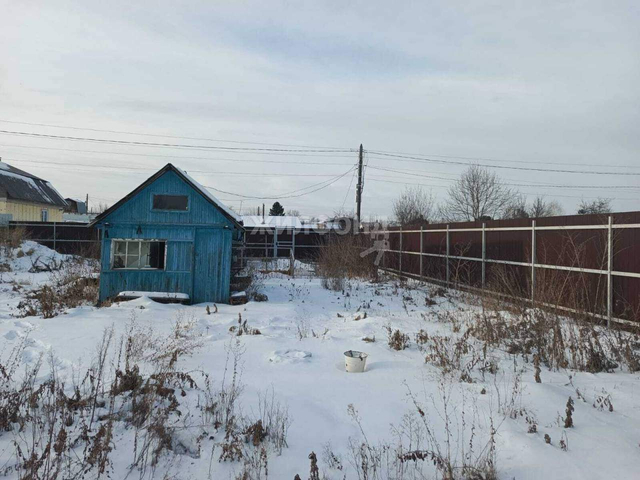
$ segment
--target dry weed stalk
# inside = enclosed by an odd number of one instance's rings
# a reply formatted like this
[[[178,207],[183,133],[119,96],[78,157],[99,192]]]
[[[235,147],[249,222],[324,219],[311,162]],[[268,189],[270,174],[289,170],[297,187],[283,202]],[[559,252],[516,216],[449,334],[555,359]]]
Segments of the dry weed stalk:
[[[369,255],[362,257],[360,254],[363,249],[364,235],[343,235],[331,239],[325,247],[319,249],[318,264],[318,273],[322,278],[322,284],[324,288],[336,291],[344,290],[347,280],[357,278],[369,280],[377,279],[377,268],[374,263],[375,255]]]

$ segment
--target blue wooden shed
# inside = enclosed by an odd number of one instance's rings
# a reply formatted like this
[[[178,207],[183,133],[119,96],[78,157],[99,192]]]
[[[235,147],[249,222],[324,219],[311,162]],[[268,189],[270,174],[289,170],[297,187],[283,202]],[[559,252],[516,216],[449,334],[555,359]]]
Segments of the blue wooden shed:
[[[91,224],[102,230],[101,268],[99,300],[103,301],[124,292],[150,292],[185,298],[192,303],[229,301],[232,266],[232,243],[242,238],[243,229],[241,218],[225,206],[185,172],[171,164],[167,165],[126,196],[96,218]]]

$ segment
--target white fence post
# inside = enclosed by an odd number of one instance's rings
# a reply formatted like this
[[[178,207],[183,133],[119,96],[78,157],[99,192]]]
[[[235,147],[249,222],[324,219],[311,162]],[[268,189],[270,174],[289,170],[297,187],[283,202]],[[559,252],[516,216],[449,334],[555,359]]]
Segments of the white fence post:
[[[535,268],[536,258],[536,220],[532,220],[532,226],[531,231],[532,229],[531,246],[531,298],[532,306],[535,299],[535,288],[536,272]]]
[[[484,222],[482,225],[482,260],[481,273],[482,277],[481,280],[483,289],[485,287],[486,279],[486,225]]]
[[[450,283],[450,268],[449,263],[450,247],[450,243],[449,224],[447,224],[446,231],[446,283],[448,287]]]
[[[419,259],[420,277],[421,282],[423,279],[423,226],[421,226],[420,231],[420,254]]]
[[[612,303],[613,299],[612,282],[613,254],[613,237],[612,233],[613,229],[613,217],[610,215],[608,218],[608,234],[607,247],[608,251],[607,286],[607,326],[610,327],[611,322],[613,305]]]
[[[402,231],[402,227],[399,228],[401,228],[399,232],[400,237],[399,242],[399,272],[402,273],[402,256],[403,242]]]
[[[295,226],[292,230],[292,255],[295,260],[295,241],[296,231]]]
[[[277,258],[278,256],[278,230],[276,226],[274,229],[274,234],[273,253],[273,258]]]

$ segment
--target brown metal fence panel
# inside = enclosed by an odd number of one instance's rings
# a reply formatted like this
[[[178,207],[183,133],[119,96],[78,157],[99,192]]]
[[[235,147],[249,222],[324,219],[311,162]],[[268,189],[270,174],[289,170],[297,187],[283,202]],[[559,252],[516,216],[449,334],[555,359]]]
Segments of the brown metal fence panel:
[[[509,279],[510,293],[526,298],[537,297],[543,298],[553,288],[562,288],[563,297],[555,300],[560,307],[576,305],[594,314],[608,317],[610,308],[611,317],[640,323],[640,215],[640,211],[611,214],[612,229],[608,227],[610,215],[576,215],[534,219],[526,219],[467,222],[391,228],[387,231],[389,244],[382,263],[382,267],[408,275],[446,282],[453,286],[458,285],[490,288]],[[535,270],[532,276],[531,261],[535,237]],[[611,272],[609,276],[609,235],[611,231]],[[609,278],[611,282],[611,296],[609,301]],[[620,228],[625,225],[633,225],[633,228]]]

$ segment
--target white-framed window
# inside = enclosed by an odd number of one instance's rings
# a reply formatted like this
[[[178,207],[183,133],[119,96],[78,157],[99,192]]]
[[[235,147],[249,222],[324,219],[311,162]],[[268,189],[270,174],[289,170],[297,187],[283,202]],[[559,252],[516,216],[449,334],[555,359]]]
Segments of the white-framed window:
[[[112,242],[112,269],[147,269],[164,270],[166,257],[166,241],[158,240],[142,240],[114,239]]]
[[[48,210],[46,209],[42,209],[41,212],[41,221],[43,222],[47,222],[48,220]]]

